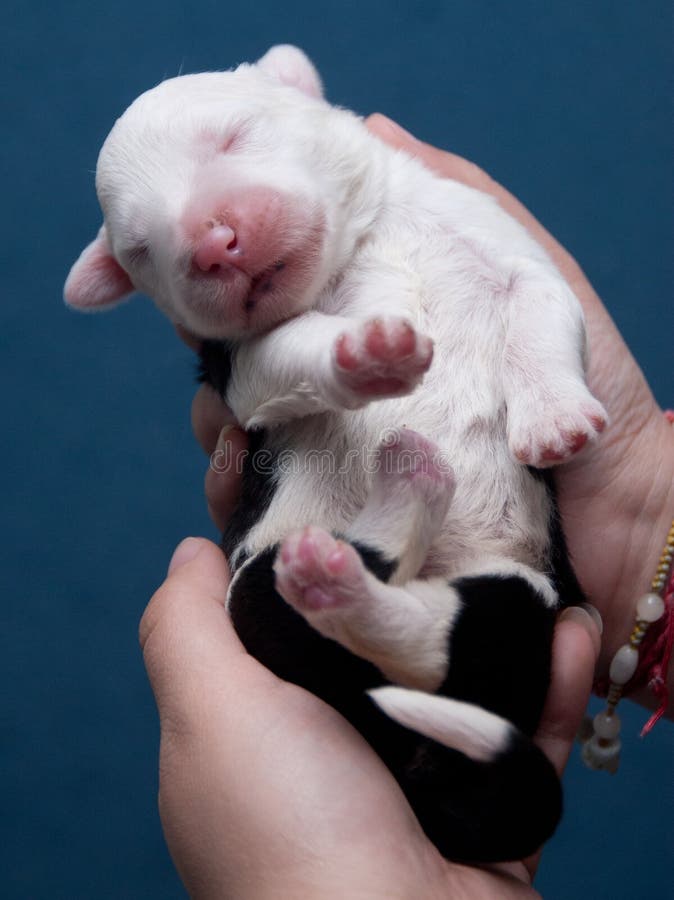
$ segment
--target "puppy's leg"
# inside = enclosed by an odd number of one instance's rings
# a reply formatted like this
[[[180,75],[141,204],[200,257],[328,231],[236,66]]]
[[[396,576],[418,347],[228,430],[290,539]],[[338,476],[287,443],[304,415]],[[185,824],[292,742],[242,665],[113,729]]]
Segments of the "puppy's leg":
[[[542,467],[562,461],[578,451],[604,429],[607,419],[605,410],[586,388],[584,372],[586,346],[582,311],[576,298],[558,273],[534,261],[526,261],[511,277],[507,291],[508,329],[503,361],[503,374],[507,405],[509,446],[516,458],[525,464]]]
[[[318,528],[308,528],[286,539],[275,562],[276,588],[289,604],[321,634],[336,641],[358,656],[370,661],[391,681],[426,690],[433,690],[440,686],[447,672],[446,636],[458,607],[451,590],[439,579],[427,582],[418,582],[402,587],[385,584],[369,571],[355,547]]]
[[[535,851],[552,834],[561,814],[561,790],[552,765],[530,739],[539,721],[549,683],[556,596],[546,578],[526,567],[504,560],[485,558],[466,568],[462,576],[453,580],[450,588],[457,609],[446,635],[446,675],[434,695],[392,686],[370,692],[372,697],[391,718],[420,737],[417,754],[398,778],[426,833],[445,855],[468,862],[516,859]]]
[[[249,653],[282,679],[301,686],[327,701],[362,729],[371,716],[365,691],[383,683],[383,676],[370,662],[354,655],[337,642],[326,639],[276,591],[272,566],[278,547],[270,547],[245,562],[238,570],[231,583],[228,599],[228,610],[236,631]]]
[[[455,488],[453,471],[437,445],[411,429],[393,429],[383,440],[374,459],[375,475],[366,505],[346,533],[346,538],[362,550],[369,548],[388,561],[395,561],[393,571],[385,581],[394,584],[403,584],[416,576],[421,569],[432,543],[440,531],[452,500]]]
[[[454,490],[453,474],[439,457],[439,448],[415,432],[405,429],[391,433],[378,450],[376,474],[366,506],[348,531],[348,544],[317,528],[308,528],[287,538],[275,563],[277,590],[321,633],[375,664],[391,680],[430,690],[438,686],[446,669],[445,638],[455,605],[451,591],[440,578],[433,582],[416,582],[399,588],[418,573],[447,513]],[[389,583],[382,582],[376,575],[384,576]]]
[[[462,573],[452,579],[451,584],[459,599],[460,610],[447,637],[448,670],[438,692],[482,706],[515,723],[525,734],[532,734],[538,723],[549,684],[552,636],[559,598],[547,577],[527,566],[503,558],[486,556],[462,567]]]
[[[275,564],[277,589],[318,635],[333,638],[324,645],[346,648],[403,687],[371,690],[370,695],[391,722],[403,726],[399,734],[389,732],[382,718],[361,716],[359,726],[393,771],[427,834],[447,857],[470,862],[515,859],[535,851],[551,834],[561,814],[560,786],[552,765],[529,738],[538,724],[549,682],[551,646],[557,599],[551,584],[539,573],[506,559],[484,558],[469,565],[450,584],[440,579],[414,580],[401,587],[382,583],[367,569],[355,548],[318,529],[310,529],[286,541]]]
[[[326,410],[361,408],[374,399],[399,396],[413,391],[431,364],[433,349],[431,340],[415,331],[406,319],[398,315],[363,320],[311,311],[282,324],[268,333],[243,342],[231,351],[228,364],[229,371],[226,385],[221,385],[227,403],[239,421],[248,428],[269,426]]]
[[[546,578],[528,567],[505,560],[485,559],[467,569],[464,575],[448,583],[440,578],[411,580],[402,587],[381,582],[366,566],[355,547],[318,528],[309,528],[286,539],[274,564],[277,590],[317,631],[374,664],[390,681],[409,687],[441,693],[478,704],[516,723],[526,734],[535,730],[549,682],[551,637],[558,597]]]
[[[490,862],[519,859],[536,851],[555,829],[561,815],[562,801],[560,783],[552,764],[532,740],[504,718],[488,711],[478,705],[400,687],[386,686],[370,691],[370,696],[391,719],[403,726],[403,735],[417,734],[416,751],[405,767],[392,769],[426,833],[444,856],[463,862]]]

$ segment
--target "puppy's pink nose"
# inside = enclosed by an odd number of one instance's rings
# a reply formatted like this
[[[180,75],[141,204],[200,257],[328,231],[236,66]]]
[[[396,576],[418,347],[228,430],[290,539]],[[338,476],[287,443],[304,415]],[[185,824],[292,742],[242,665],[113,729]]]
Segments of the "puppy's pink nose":
[[[233,229],[226,225],[219,225],[210,229],[200,238],[193,255],[194,264],[204,272],[215,272],[235,264],[241,253],[236,234]]]

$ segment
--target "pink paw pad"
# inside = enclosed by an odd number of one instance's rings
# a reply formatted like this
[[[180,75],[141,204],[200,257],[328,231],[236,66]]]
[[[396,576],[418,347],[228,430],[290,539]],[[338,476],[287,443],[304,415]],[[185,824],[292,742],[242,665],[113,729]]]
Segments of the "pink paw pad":
[[[360,592],[365,569],[358,554],[350,545],[336,539],[324,529],[309,527],[288,537],[283,543],[274,565],[277,589],[284,599],[299,610],[305,612],[331,608],[350,601]]]
[[[524,464],[543,467],[567,460],[585,447],[587,443],[604,430],[607,421],[605,412],[599,404],[595,402],[592,406],[586,405],[571,409],[562,407],[547,409],[547,415],[542,415],[540,420],[526,428],[520,428],[515,436],[511,436],[511,444],[515,457]]]
[[[598,414],[589,414],[588,418],[594,429],[599,433],[603,432],[606,426],[607,422],[606,417]]]
[[[588,439],[588,435],[584,433],[572,432],[560,432],[563,447],[559,448],[544,446],[541,450],[541,459],[548,461],[559,461],[570,455],[574,454],[584,447]]]
[[[413,389],[430,366],[433,354],[433,345],[430,338],[419,334],[407,320],[393,317],[371,319],[356,331],[339,335],[335,345],[335,361],[338,377],[352,390],[361,395],[372,396],[395,396],[406,393]]]

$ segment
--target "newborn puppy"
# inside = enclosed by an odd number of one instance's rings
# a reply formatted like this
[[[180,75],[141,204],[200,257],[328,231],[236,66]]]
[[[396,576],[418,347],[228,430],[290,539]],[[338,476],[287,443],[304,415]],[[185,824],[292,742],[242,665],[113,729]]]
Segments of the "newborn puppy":
[[[430,173],[413,159],[378,142],[355,115],[324,102],[319,77],[308,59],[294,47],[275,47],[258,62],[229,72],[183,76],[165,82],[139,97],[116,123],[99,156],[96,184],[106,223],[72,268],[65,289],[66,301],[78,309],[102,309],[136,290],[147,292],[168,316],[204,339],[203,373],[252,435],[240,505],[222,540],[234,574],[228,602],[233,622],[248,650],[282,677],[311,690],[341,711],[365,736],[390,767],[429,836],[449,858],[467,861],[507,860],[531,853],[553,832],[561,810],[560,787],[552,767],[532,742],[548,687],[553,624],[560,606],[583,599],[567,558],[545,467],[568,459],[604,428],[606,414],[584,383],[584,327],[578,302],[541,247],[487,195]]]

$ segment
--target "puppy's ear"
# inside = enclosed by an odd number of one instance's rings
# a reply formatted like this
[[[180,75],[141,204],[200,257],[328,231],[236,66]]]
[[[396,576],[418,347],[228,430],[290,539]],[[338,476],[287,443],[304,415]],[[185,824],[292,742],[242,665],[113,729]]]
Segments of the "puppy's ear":
[[[110,306],[121,301],[134,291],[134,287],[128,275],[110,253],[105,226],[102,226],[97,236],[83,251],[72,267],[65,284],[64,291],[65,302],[71,307],[84,311],[96,310]]]
[[[278,45],[273,47],[258,61],[257,66],[263,71],[283,83],[294,87],[306,94],[313,97],[319,98],[323,96],[323,90],[320,77],[315,67],[306,55],[297,47],[290,45]]]

